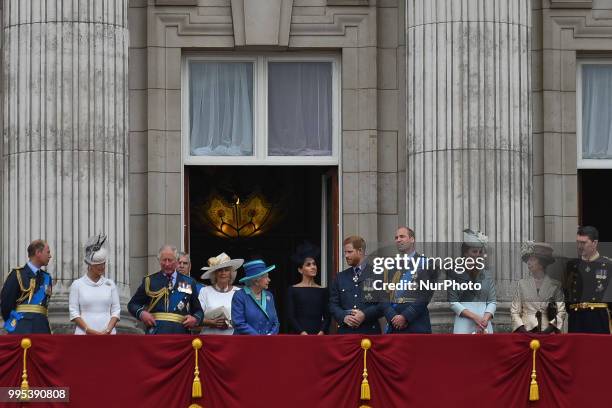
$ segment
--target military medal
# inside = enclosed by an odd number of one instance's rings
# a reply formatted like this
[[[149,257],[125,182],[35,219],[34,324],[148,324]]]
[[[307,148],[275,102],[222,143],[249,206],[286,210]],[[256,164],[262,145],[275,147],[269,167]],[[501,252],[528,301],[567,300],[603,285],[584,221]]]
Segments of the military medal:
[[[183,301],[182,300],[178,303],[177,308],[178,309],[176,310],[181,311],[184,309],[185,305]]]
[[[189,284],[182,282],[181,282],[178,287],[178,291],[184,293],[191,294],[192,292],[191,287]]]

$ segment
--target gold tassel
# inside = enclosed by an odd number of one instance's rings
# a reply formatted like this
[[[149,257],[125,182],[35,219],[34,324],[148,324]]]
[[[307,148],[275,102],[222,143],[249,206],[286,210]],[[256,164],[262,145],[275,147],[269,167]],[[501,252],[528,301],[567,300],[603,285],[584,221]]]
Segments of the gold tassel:
[[[361,388],[361,399],[364,400],[370,400],[370,391],[369,384],[366,378],[365,377],[362,381]],[[366,375],[368,374],[364,374],[364,376]]]
[[[530,349],[533,350],[533,358],[530,388],[529,397],[529,401],[539,401],[539,388],[536,379],[536,352],[540,347],[540,343],[536,338],[530,342]]]
[[[192,342],[192,347],[194,348],[195,356],[195,365],[194,378],[192,388],[192,398],[202,398],[202,387],[201,382],[199,377],[198,356],[198,351],[202,346],[202,342],[199,338],[195,338]]]
[[[361,340],[361,347],[364,351],[363,360],[364,358],[364,367],[362,377],[363,377],[361,385],[361,390],[360,399],[363,400],[368,401],[371,399],[371,395],[370,386],[368,381],[367,364],[367,350],[371,348],[371,341],[366,338]],[[360,408],[369,408],[369,405],[361,405]]]
[[[21,390],[27,392],[21,394],[21,400],[28,400],[27,393],[29,389],[29,385],[27,379],[27,368],[26,366],[27,350],[31,347],[32,343],[29,338],[23,338],[21,341],[21,347],[23,350],[23,369],[21,386]]]

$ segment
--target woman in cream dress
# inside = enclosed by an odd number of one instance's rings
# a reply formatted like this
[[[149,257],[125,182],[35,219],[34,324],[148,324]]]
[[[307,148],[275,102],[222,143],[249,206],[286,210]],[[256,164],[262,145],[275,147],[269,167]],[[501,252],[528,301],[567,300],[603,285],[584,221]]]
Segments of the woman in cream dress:
[[[237,274],[237,269],[241,267],[243,263],[243,259],[231,259],[226,253],[222,253],[217,256],[209,258],[208,262],[209,266],[201,268],[206,272],[201,276],[201,280],[210,279],[211,285],[202,288],[199,293],[199,300],[204,312],[204,319],[201,334],[209,334],[230,335],[235,331],[231,325],[231,315],[232,297],[240,288],[233,285],[235,279]]]
[[[116,334],[115,327],[120,318],[120,303],[116,286],[113,281],[103,276],[105,272],[105,268],[108,252],[103,246],[107,236],[100,234],[89,239],[85,249],[85,257],[84,261],[87,265],[87,273],[72,283],[69,294],[69,304],[70,320],[76,323],[75,334],[82,335],[86,334],[93,335]]]
[[[549,277],[546,273],[546,267],[555,262],[552,247],[545,243],[526,242],[522,248],[522,260],[527,263],[530,276],[519,281],[511,306],[512,329],[516,332],[532,332],[557,333],[562,330],[566,315],[564,299],[561,283]]]

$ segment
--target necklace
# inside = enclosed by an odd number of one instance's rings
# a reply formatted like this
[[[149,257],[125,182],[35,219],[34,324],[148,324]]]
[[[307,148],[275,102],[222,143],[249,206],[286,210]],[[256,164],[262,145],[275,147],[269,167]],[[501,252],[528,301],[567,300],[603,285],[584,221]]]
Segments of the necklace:
[[[216,291],[222,293],[226,293],[230,291],[231,289],[231,285],[228,286],[227,289],[224,290],[220,289],[216,284],[212,286]]]

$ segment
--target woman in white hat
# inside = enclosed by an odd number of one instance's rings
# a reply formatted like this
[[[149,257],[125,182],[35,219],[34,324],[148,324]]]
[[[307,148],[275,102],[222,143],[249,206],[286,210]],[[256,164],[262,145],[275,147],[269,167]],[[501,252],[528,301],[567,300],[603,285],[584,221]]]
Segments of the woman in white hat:
[[[208,263],[209,266],[201,268],[204,272],[201,278],[202,280],[207,279],[211,280],[211,285],[203,287],[199,293],[199,298],[204,314],[202,334],[215,334],[230,335],[235,331],[231,325],[231,309],[233,293],[241,289],[233,284],[237,274],[237,269],[241,267],[244,261],[243,259],[231,259],[226,253],[222,253],[217,256],[209,258]]]
[[[74,281],[70,287],[69,304],[70,320],[76,323],[75,334],[81,335],[86,334],[93,335],[116,334],[115,327],[120,318],[120,305],[118,293],[115,283],[104,276],[108,252],[103,246],[106,239],[106,235],[100,234],[89,239],[86,245],[84,261],[87,265],[87,273],[82,277]]]

